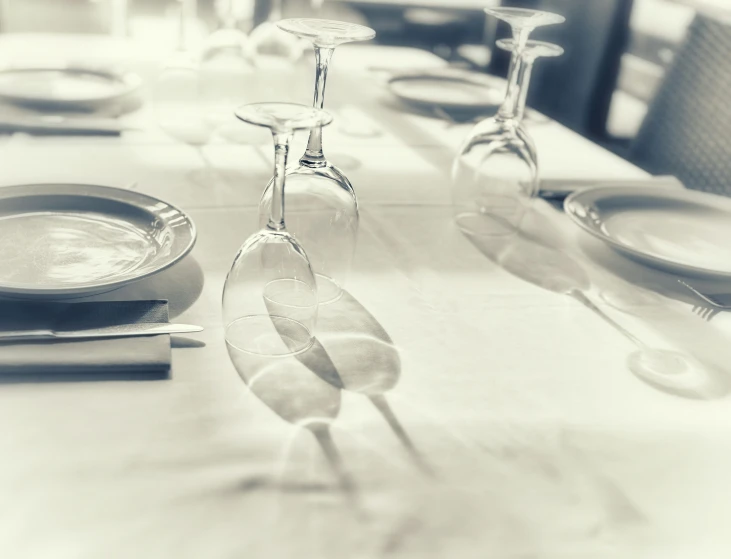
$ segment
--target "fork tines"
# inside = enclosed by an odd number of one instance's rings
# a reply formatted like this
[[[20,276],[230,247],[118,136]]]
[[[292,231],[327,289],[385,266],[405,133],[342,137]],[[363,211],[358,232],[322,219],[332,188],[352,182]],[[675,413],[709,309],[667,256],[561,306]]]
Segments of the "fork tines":
[[[701,318],[709,322],[714,316],[720,312],[720,309],[715,308],[701,305],[694,305],[691,311],[696,314]]]

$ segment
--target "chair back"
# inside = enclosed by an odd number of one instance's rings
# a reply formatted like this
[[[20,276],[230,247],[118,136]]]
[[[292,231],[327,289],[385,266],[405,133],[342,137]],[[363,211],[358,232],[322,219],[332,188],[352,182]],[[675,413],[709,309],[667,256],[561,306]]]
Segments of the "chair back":
[[[731,16],[719,16],[698,14],[689,28],[685,40],[678,50],[650,107],[637,136],[630,149],[630,160],[652,173],[674,175],[687,187],[731,196],[731,55]]]

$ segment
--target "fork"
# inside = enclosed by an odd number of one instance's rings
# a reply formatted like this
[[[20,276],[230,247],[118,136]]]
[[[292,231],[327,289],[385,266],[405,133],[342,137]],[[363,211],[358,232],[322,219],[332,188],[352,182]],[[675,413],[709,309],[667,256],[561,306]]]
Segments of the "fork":
[[[691,311],[708,321],[715,315],[724,310],[731,310],[731,305],[725,305],[709,296],[702,293],[689,284],[682,280],[678,279],[678,282],[689,290],[709,305],[694,305]]]

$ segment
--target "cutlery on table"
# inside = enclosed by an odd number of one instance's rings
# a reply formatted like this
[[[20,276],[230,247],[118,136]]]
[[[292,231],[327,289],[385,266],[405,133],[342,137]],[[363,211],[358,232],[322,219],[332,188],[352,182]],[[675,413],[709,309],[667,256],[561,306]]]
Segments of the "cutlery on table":
[[[122,132],[131,128],[112,118],[88,117],[72,117],[61,115],[38,115],[26,114],[20,115],[6,114],[0,113],[0,132],[5,133],[23,132],[28,134],[65,135],[102,135],[117,136],[122,134]]]
[[[709,320],[718,313],[724,310],[731,310],[731,305],[724,304],[708,295],[702,293],[689,284],[682,280],[678,279],[678,282],[689,290],[708,305],[694,305],[692,310],[702,318]]]
[[[203,330],[201,326],[182,324],[160,323],[136,323],[81,330],[61,330],[43,329],[8,331],[0,332],[0,342],[29,340],[74,339],[87,339],[144,336],[150,336],[162,334],[174,334],[198,332]]]

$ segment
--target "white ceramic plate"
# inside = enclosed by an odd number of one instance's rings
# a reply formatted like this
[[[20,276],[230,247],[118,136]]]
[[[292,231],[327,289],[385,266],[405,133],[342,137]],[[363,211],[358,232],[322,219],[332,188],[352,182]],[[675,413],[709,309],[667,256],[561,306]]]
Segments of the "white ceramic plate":
[[[505,83],[502,79],[487,75],[455,69],[440,69],[399,75],[391,78],[388,83],[392,93],[404,102],[422,107],[438,107],[446,109],[457,109],[478,111],[497,108],[504,99]]]
[[[196,232],[192,220],[180,210],[160,200],[128,190],[90,185],[62,184],[35,184],[0,187],[0,294],[36,298],[55,298],[78,297],[112,290],[163,270],[183,258],[194,247]]]
[[[620,252],[638,261],[670,272],[687,275],[731,278],[731,199],[690,190],[635,187],[600,187],[584,190],[571,195],[565,200],[564,207],[570,218],[582,228]]]
[[[9,67],[0,69],[0,100],[21,104],[42,107],[69,108],[92,108],[115,101],[132,93],[141,85],[141,79],[135,73],[119,73],[112,71],[88,68],[55,66],[45,67]]]

